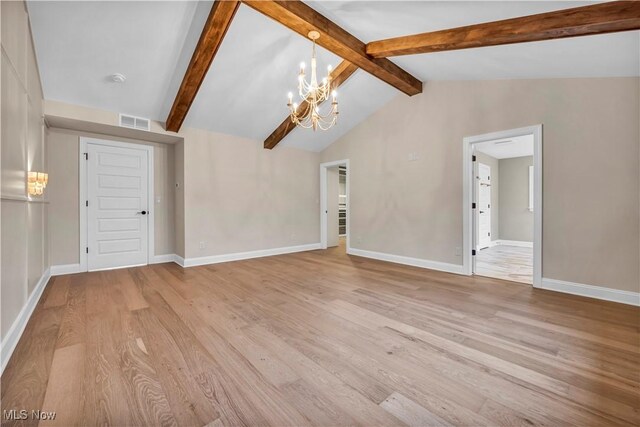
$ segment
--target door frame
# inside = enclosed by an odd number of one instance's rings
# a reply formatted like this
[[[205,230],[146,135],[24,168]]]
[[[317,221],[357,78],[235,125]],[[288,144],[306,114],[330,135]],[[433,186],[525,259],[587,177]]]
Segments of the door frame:
[[[466,137],[463,138],[463,232],[463,273],[468,276],[473,274],[473,268],[472,247],[474,243],[474,230],[472,209],[473,195],[473,165],[472,156],[474,145],[480,143],[493,140],[510,138],[532,134],[534,141],[534,224],[533,249],[533,287],[540,287],[542,283],[542,199],[543,181],[542,177],[543,165],[542,149],[543,141],[543,128],[541,124],[531,126]]]
[[[351,235],[350,218],[351,211],[350,204],[351,200],[350,193],[350,164],[349,159],[320,163],[320,231],[321,249],[327,249],[328,214],[327,211],[328,198],[327,189],[327,172],[328,168],[339,166],[346,166],[346,194],[347,198],[346,205],[347,212],[346,213],[346,250],[348,254],[351,248],[350,243],[350,233]]]
[[[129,148],[139,150],[147,151],[148,173],[148,223],[147,242],[148,246],[147,253],[147,264],[152,264],[155,255],[154,238],[155,233],[154,214],[154,147],[150,145],[123,142],[111,140],[87,137],[80,137],[79,144],[79,213],[79,249],[80,271],[84,272],[88,271],[88,255],[86,251],[88,238],[88,210],[86,204],[82,202],[87,200],[87,162],[85,156],[87,152],[87,144],[101,145],[119,148]]]

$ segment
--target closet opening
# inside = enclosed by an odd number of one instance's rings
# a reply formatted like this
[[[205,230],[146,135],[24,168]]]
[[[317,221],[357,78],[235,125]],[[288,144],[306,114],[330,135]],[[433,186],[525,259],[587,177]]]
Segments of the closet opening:
[[[342,160],[334,162],[324,163],[320,166],[321,180],[321,244],[323,249],[334,248],[339,251],[346,253],[349,246],[350,225],[349,216],[350,212],[349,203],[349,160]]]

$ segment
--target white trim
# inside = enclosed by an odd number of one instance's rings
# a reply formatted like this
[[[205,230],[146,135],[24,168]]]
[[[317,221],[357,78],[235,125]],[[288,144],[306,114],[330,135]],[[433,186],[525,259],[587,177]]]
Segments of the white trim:
[[[0,357],[1,361],[0,374],[3,372],[19,340],[22,335],[27,324],[51,276],[50,272],[50,268],[47,268],[31,293],[23,307],[2,341],[0,345]]]
[[[81,202],[87,200],[87,190],[86,186],[87,178],[87,172],[86,161],[83,156],[87,151],[87,144],[103,145],[113,147],[120,147],[147,151],[148,171],[148,229],[147,233],[148,237],[147,264],[152,264],[155,257],[155,224],[154,219],[155,215],[154,170],[154,147],[151,145],[131,143],[110,140],[85,137],[80,137],[79,150],[79,206],[80,232],[79,245],[80,271],[88,271],[88,256],[84,248],[87,248],[87,216],[88,212],[84,203]]]
[[[506,245],[511,246],[522,247],[533,248],[533,242],[524,241],[520,241],[506,240],[498,239],[500,240],[496,240],[494,245]]]
[[[175,257],[174,262],[180,266],[184,268],[185,266],[185,259],[182,257],[176,254]]]
[[[176,262],[176,259],[177,255],[173,254],[165,254],[163,255],[155,255],[151,261],[150,260],[150,264],[166,263],[171,262]]]
[[[76,264],[58,265],[50,266],[51,276],[56,276],[69,274],[73,274],[82,272],[87,270],[83,270],[81,264]]]
[[[538,125],[468,137],[463,138],[463,259],[463,272],[467,275],[472,275],[473,271],[471,251],[473,244],[473,216],[471,210],[473,196],[472,192],[473,164],[471,160],[472,148],[474,144],[497,139],[503,139],[532,134],[534,138],[534,226],[533,253],[533,287],[540,287],[542,282],[542,162],[542,124]]]
[[[263,257],[300,252],[321,249],[321,243],[313,243],[315,244],[310,244],[295,246],[275,248],[236,253],[218,255],[202,257],[181,259],[183,258],[176,256],[176,260],[178,264],[184,267],[189,267],[227,262],[241,260]]]
[[[84,155],[87,151],[86,142],[88,141],[84,138],[80,136],[79,143],[79,199],[78,203],[79,215],[79,257],[80,271],[84,272],[88,271],[88,265],[87,256],[85,249],[87,246],[87,214],[86,205],[82,201],[87,201],[87,191],[86,187],[87,177],[87,163]]]
[[[350,176],[351,172],[349,159],[320,163],[320,202],[320,249],[327,249],[327,224],[328,220],[327,207],[327,169],[331,167],[340,166],[346,166],[346,214],[346,249],[348,254],[351,247],[350,242],[350,234],[351,229],[350,222],[350,216],[351,210],[350,203],[351,199],[350,194]]]
[[[488,245],[484,247],[476,247],[477,250],[480,250],[488,248],[494,247],[500,244],[499,241],[500,240],[491,240]]]
[[[359,249],[352,248],[346,253],[353,255],[395,263],[423,268],[440,271],[457,274],[464,274],[463,266],[459,265],[441,262],[396,255]]]
[[[565,293],[615,302],[637,306],[640,306],[640,293],[613,289],[604,287],[583,284],[570,282],[547,278],[543,278],[540,286],[537,286],[537,288]]]

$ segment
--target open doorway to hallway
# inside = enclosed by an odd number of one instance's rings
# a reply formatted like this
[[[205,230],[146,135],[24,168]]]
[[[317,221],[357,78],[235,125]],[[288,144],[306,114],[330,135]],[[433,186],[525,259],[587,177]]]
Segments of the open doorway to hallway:
[[[321,196],[322,200],[321,207],[321,242],[323,248],[335,248],[340,251],[346,253],[349,246],[349,190],[348,177],[349,171],[348,160],[328,163],[321,165]]]
[[[465,247],[471,251],[471,262],[465,262],[465,269],[468,273],[529,284],[538,284],[541,276],[541,144],[541,126],[530,127],[465,138],[465,170],[468,174],[465,180],[465,204],[469,213],[465,213]]]
[[[474,211],[476,227],[476,261],[475,274],[532,284],[533,273],[533,134],[479,143],[474,146],[475,191],[477,207]]]

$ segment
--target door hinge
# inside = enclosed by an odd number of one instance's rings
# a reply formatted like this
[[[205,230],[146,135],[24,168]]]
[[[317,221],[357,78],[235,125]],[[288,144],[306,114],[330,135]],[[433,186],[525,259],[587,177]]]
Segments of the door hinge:
[[[87,246],[86,248],[86,252],[88,255],[89,251],[89,249]]]
[[[472,209],[476,209],[476,204],[474,201],[472,204]]]
[[[476,160],[476,156],[474,155],[472,155],[472,161],[475,162]]]
[[[86,206],[87,208],[89,204],[88,203],[88,199],[85,204]]]
[[[86,161],[87,159],[88,161],[88,152],[84,153],[83,153]]]
[[[472,256],[476,256],[476,250],[474,249],[472,249]]]

